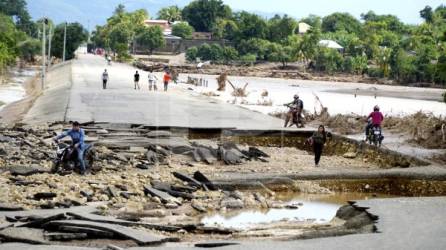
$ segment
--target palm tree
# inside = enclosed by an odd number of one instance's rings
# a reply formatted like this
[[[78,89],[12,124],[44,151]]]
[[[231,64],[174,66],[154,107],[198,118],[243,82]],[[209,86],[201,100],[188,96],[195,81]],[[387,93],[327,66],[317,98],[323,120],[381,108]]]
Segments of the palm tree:
[[[162,8],[158,13],[158,19],[161,19],[166,20],[172,23],[173,22],[182,20],[181,9],[177,6],[170,6],[168,7]]]

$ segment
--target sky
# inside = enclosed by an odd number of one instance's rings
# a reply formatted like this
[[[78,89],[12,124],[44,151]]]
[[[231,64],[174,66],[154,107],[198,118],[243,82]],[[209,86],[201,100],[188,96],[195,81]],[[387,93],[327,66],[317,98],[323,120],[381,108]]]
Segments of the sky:
[[[360,19],[361,13],[365,13],[372,10],[378,14],[392,14],[397,16],[404,22],[410,24],[417,24],[422,22],[418,12],[423,9],[427,4],[434,8],[442,4],[446,4],[446,0],[224,0],[232,9],[252,11],[273,12],[285,13],[298,18],[305,17],[311,14],[315,14],[319,16],[325,16],[335,12],[347,12]]]

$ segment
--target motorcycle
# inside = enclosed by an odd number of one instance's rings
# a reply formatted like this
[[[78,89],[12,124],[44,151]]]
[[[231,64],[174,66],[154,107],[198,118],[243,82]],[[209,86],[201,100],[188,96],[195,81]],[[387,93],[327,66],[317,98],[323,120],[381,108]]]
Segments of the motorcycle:
[[[53,160],[53,165],[52,172],[62,174],[68,174],[74,171],[80,172],[79,162],[77,158],[77,151],[73,145],[69,145],[64,143],[57,143],[57,146],[55,156]],[[86,148],[84,152],[84,161],[86,170],[93,170],[93,164],[96,158],[96,153],[92,145],[86,144]]]
[[[284,106],[288,107],[289,109],[289,113],[293,114],[292,115],[291,124],[288,126],[290,127],[294,125],[299,128],[299,127],[302,128],[304,127],[304,123],[302,117],[300,113],[300,108],[296,106],[298,105],[292,104],[285,104]],[[289,121],[289,117],[286,118],[285,126],[286,128]]]
[[[376,126],[372,126],[369,130],[368,136],[367,140],[368,140],[370,145],[372,145],[372,144],[376,146],[381,147],[384,136],[382,135],[382,131],[380,127]]]

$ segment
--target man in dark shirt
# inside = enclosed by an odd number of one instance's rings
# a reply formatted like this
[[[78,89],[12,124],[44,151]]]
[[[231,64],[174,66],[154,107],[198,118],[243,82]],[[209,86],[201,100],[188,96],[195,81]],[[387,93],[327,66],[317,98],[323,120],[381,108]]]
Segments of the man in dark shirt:
[[[140,88],[139,82],[140,76],[138,72],[137,70],[136,73],[134,75],[134,88],[136,91],[137,87],[139,91]]]
[[[302,100],[298,98],[300,97],[296,94],[295,96],[294,94],[294,100],[291,102],[287,104],[284,105],[290,108],[290,109],[287,114],[284,127],[288,127],[287,126],[290,120],[291,121],[293,126],[294,118],[295,115],[297,119],[297,123],[300,123],[303,128],[303,123],[302,114],[304,105]]]

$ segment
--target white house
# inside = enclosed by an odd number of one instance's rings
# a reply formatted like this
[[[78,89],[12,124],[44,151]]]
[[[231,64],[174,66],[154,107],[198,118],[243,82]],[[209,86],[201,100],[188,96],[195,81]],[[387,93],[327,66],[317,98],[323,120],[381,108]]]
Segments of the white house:
[[[322,40],[318,42],[319,46],[337,50],[342,51],[344,50],[344,47],[343,47],[336,42],[337,41],[329,40]]]
[[[301,21],[298,25],[298,33],[302,35],[308,32],[311,28],[311,26],[306,23],[302,22]]]

